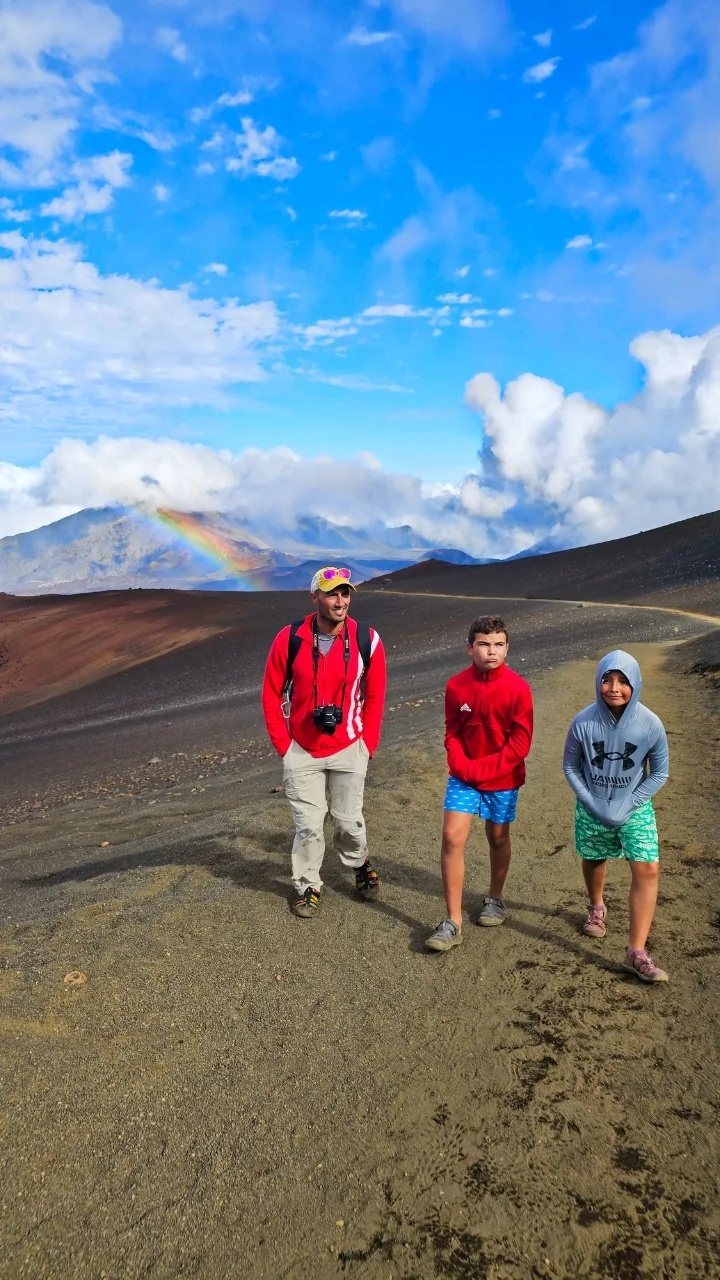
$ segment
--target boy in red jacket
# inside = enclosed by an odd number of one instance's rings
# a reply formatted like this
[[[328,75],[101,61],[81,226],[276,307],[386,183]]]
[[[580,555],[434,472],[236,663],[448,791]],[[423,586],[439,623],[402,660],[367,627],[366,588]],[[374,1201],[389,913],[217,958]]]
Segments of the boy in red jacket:
[[[470,626],[467,649],[472,665],[447,682],[445,698],[446,737],[445,744],[450,775],[445,798],[441,866],[448,915],[426,941],[426,949],[446,952],[462,941],[462,895],[465,867],[465,848],[475,814],[484,820],[490,855],[490,889],[476,923],[482,926],[501,926],[507,915],[502,895],[511,857],[509,824],[514,820],[519,787],[525,783],[525,760],[531,748],[533,721],[532,695],[528,683],[504,664],[508,650],[508,631],[501,617],[478,617]]]

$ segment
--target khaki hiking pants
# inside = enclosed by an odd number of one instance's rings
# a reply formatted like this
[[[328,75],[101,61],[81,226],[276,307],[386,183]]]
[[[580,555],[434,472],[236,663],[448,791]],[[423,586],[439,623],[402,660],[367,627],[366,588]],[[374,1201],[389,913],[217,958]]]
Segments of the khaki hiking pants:
[[[285,792],[291,805],[295,826],[295,834],[292,851],[292,877],[299,895],[309,887],[322,888],[321,870],[325,849],[324,820],[329,808],[333,823],[333,847],[344,865],[354,868],[361,867],[367,855],[366,827],[363,812],[364,785],[370,754],[361,738],[354,743],[325,759],[314,758],[294,741],[283,759],[283,772]]]

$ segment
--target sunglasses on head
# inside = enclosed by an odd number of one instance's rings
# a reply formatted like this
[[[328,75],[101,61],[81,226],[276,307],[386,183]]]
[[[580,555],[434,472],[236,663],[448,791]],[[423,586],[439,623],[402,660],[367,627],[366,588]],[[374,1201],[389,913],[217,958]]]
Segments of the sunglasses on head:
[[[335,568],[329,567],[322,571],[321,578],[325,581],[330,581],[336,577],[340,577],[344,579],[350,579],[351,575],[351,571],[346,568]]]

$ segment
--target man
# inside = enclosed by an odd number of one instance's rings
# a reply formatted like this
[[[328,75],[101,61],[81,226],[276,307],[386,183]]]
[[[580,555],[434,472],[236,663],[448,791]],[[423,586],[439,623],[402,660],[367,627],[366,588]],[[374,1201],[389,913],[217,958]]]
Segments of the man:
[[[297,895],[290,908],[297,917],[312,918],[318,913],[322,886],[321,869],[325,849],[323,827],[328,805],[333,821],[333,846],[344,865],[355,869],[356,887],[360,896],[370,901],[378,895],[379,878],[368,857],[363,805],[364,785],[368,763],[379,743],[386,684],[385,650],[376,631],[348,617],[353,587],[350,570],[328,566],[315,573],[309,590],[316,609],[299,623],[284,627],[272,644],[264,676],[262,703],[268,733],[283,762],[283,779],[296,827],[292,853],[292,875]]]

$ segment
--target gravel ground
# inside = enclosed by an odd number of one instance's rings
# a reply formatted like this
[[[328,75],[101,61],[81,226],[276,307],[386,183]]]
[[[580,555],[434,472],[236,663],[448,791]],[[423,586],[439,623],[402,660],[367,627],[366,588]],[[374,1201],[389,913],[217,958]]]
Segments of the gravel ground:
[[[670,615],[523,603],[504,607],[513,628],[512,662],[534,685],[538,730],[514,835],[509,924],[492,932],[467,927],[464,946],[448,956],[427,956],[421,942],[442,911],[437,847],[445,773],[442,746],[442,684],[462,664],[469,603],[368,597],[357,610],[379,625],[392,663],[385,741],[370,770],[366,809],[384,894],[375,905],[357,901],[349,876],[328,857],[324,907],[316,922],[297,921],[287,911],[290,818],[257,718],[258,642],[252,662],[222,638],[167,657],[36,709],[4,718],[5,825],[0,839],[2,1099],[0,1276],[123,1280],[127,1277],[356,1277],[367,1280],[455,1277],[654,1280],[716,1275],[720,1247],[719,1144],[717,836],[718,694],[704,676],[666,673],[666,655],[686,664],[701,624]],[[581,937],[582,885],[571,847],[571,798],[558,764],[570,716],[592,697],[595,655],[617,643],[637,653],[645,674],[644,700],[663,717],[670,734],[672,774],[657,803],[663,850],[661,900],[651,945],[673,979],[666,989],[645,989],[619,968],[626,925],[626,868],[609,876],[610,929],[604,944]],[[469,868],[466,905],[470,921],[486,885],[486,858],[478,832]],[[204,701],[224,677],[238,686],[214,703]],[[88,981],[74,988],[62,980],[77,969]]]

